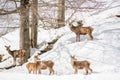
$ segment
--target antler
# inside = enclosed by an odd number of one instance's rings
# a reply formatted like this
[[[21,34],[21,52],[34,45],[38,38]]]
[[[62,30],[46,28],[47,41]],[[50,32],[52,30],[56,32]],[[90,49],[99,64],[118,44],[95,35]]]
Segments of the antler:
[[[70,23],[76,22],[74,21],[76,20],[71,20],[71,22]]]
[[[83,26],[83,22],[84,21],[81,20],[77,21],[77,22],[79,26]]]
[[[69,26],[72,26],[72,23],[76,21],[72,20],[73,21],[69,22]]]

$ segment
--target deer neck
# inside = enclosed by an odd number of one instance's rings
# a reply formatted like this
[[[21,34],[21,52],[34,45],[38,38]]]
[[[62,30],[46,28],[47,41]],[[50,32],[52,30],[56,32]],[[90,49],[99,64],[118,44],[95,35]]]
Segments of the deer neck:
[[[71,63],[73,67],[74,65],[74,61],[76,60],[71,59]]]
[[[74,25],[70,24],[69,26],[71,30],[71,31],[75,32],[76,27]]]
[[[12,52],[9,48],[9,50],[7,50],[9,54],[13,56]]]

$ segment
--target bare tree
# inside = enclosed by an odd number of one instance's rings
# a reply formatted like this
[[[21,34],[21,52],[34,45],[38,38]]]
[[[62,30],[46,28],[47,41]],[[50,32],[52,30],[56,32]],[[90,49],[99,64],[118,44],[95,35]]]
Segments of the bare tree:
[[[58,3],[58,27],[66,26],[65,25],[65,0],[59,0]]]
[[[31,4],[32,16],[31,29],[31,34],[30,32],[31,36],[31,47],[34,48],[32,47],[37,48],[37,35],[38,21],[38,15],[37,17],[38,13],[38,0],[32,0],[32,4],[33,2],[32,6]]]
[[[20,27],[20,47],[21,49],[25,49],[27,51],[27,55],[25,55],[26,59],[25,57],[26,61],[27,61],[27,60],[30,56],[30,44],[29,31],[29,8],[28,3],[29,5],[29,0],[22,0],[20,1],[21,5],[20,5],[22,9],[20,11],[20,24],[21,22]]]

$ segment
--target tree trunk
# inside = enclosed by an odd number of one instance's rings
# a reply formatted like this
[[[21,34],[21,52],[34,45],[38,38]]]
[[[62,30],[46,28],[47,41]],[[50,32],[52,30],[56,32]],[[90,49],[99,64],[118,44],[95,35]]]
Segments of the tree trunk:
[[[29,3],[29,0],[22,0],[20,1],[21,3],[22,10],[21,8],[20,13],[20,24],[21,22],[20,27],[20,47],[21,49],[25,49],[26,50],[25,61],[27,61],[27,60],[30,56],[30,44],[29,31],[29,6],[26,5]]]
[[[59,0],[58,9],[58,27],[66,26],[65,25],[65,0]]]
[[[37,48],[37,34],[38,20],[37,16],[38,10],[38,0],[32,0],[33,4],[31,10],[32,8],[32,18],[31,31],[31,47],[33,48]]]

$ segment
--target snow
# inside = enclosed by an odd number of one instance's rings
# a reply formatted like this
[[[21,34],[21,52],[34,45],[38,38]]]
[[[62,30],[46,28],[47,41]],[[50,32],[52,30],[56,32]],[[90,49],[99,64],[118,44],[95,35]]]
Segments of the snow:
[[[89,25],[93,27],[94,29],[93,34],[94,40],[89,40],[89,38],[86,34],[86,36],[81,35],[81,41],[79,42],[75,42],[75,33],[71,32],[68,26],[58,29],[54,29],[46,30],[39,28],[38,33],[38,44],[41,44],[39,49],[32,49],[31,52],[32,57],[28,60],[31,61],[33,57],[34,54],[35,56],[42,47],[41,46],[42,45],[43,45],[48,42],[49,42],[59,36],[61,36],[59,40],[55,43],[53,49],[45,53],[40,56],[41,60],[50,60],[54,61],[55,65],[54,66],[55,74],[53,75],[49,75],[49,71],[48,70],[44,70],[43,69],[42,74],[28,74],[28,72],[26,68],[26,63],[21,66],[18,66],[14,68],[8,70],[2,69],[4,70],[0,70],[0,80],[11,80],[9,79],[16,80],[64,80],[119,80],[120,78],[120,62],[119,64],[120,58],[120,18],[115,17],[114,15],[115,15],[119,12],[120,6],[108,9],[107,9],[96,14],[89,16],[87,16],[85,20],[84,18],[85,25]],[[10,56],[7,52],[4,46],[5,45],[11,45],[11,49],[13,50],[15,49],[19,49],[19,29],[18,29],[13,32],[11,32],[0,38],[0,54],[5,54],[4,59]],[[87,75],[85,75],[85,70],[79,70],[78,74],[74,74],[74,70],[71,65],[70,62],[70,55],[75,55],[78,60],[86,60],[90,61],[91,65],[90,67],[93,69],[93,72]],[[4,62],[0,62],[0,68],[2,67],[11,65],[13,61],[11,57],[9,59]]]
[[[11,73],[2,73],[1,75],[0,73],[1,77],[1,80],[10,80],[8,79],[18,80],[22,79],[29,80],[75,80],[75,79],[79,80],[83,79],[81,80],[95,80],[99,78],[99,80],[119,80],[120,79],[120,75],[119,77],[117,73],[116,75],[116,73],[111,76],[111,74],[107,74],[106,76],[106,73],[100,74],[101,75],[98,74],[94,75],[96,74],[88,75],[77,75],[79,74],[75,75],[65,75],[61,76],[53,75],[50,76],[46,75],[34,75],[28,74],[30,75],[26,74],[14,73],[12,73],[12,75],[13,77],[9,76],[11,75]],[[8,77],[3,77],[3,76],[7,76]],[[17,77],[14,77],[15,75]]]

